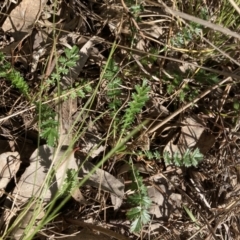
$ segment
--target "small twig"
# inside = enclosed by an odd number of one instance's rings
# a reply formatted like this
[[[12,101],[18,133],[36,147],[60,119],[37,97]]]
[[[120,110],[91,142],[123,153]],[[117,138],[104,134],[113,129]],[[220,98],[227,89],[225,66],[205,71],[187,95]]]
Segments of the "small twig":
[[[205,239],[206,240],[211,240],[214,235],[213,235],[219,226],[219,224],[221,224],[224,220],[225,217],[226,219],[226,215],[230,212],[236,207],[240,207],[238,206],[239,204],[239,199],[237,200],[235,200],[229,204],[229,205],[225,207],[225,211],[221,217],[220,217],[216,223],[214,229],[213,227],[213,234],[212,232],[210,233],[209,234]],[[215,216],[214,220],[218,219],[217,218],[217,216]]]
[[[113,231],[102,227],[101,226],[97,226],[93,224],[87,223],[83,222],[85,221],[76,220],[69,218],[64,218],[66,222],[79,226],[83,227],[84,228],[90,229],[101,232],[102,233],[110,237],[113,237],[119,240],[131,240],[128,238],[124,237],[124,236]]]
[[[190,203],[195,204],[195,202],[187,195],[185,191],[184,191],[180,188],[172,181],[167,178],[163,173],[161,173],[157,174],[164,178],[167,182],[171,183],[182,195],[186,197],[186,199],[190,201]],[[215,240],[217,240],[217,239],[214,232],[215,232],[213,228],[211,227],[210,223],[214,220],[215,220],[214,218],[209,221],[206,219],[201,211],[197,210],[197,211],[203,219],[206,224],[200,229],[204,229],[202,228],[207,227],[209,230],[211,234],[211,236],[213,236]]]
[[[21,114],[28,111],[32,110],[36,108],[36,105],[31,105],[31,106],[20,111],[12,114],[8,116],[1,118],[0,119],[0,123],[5,121],[11,118]],[[73,90],[68,92],[64,94],[63,94],[60,96],[53,96],[53,98],[49,100],[42,102],[42,104],[46,104],[52,102],[53,102],[60,98],[63,99],[67,96],[71,94],[71,93],[75,91],[76,90]],[[88,109],[88,111],[93,111],[90,109]],[[92,81],[93,82],[88,82],[90,83],[94,82]]]
[[[53,69],[52,67],[53,63],[53,56],[55,49],[56,41],[54,37],[53,45],[50,53],[50,54],[46,70],[44,79],[47,79],[50,75]]]
[[[223,93],[223,95],[220,101],[218,112],[221,113],[222,109],[223,109],[223,105],[224,105],[227,99],[227,97],[230,91],[232,85],[230,84],[228,84],[225,89]],[[219,119],[219,113],[216,118],[214,123],[214,127],[216,126]],[[221,134],[221,133],[222,132],[218,133]]]

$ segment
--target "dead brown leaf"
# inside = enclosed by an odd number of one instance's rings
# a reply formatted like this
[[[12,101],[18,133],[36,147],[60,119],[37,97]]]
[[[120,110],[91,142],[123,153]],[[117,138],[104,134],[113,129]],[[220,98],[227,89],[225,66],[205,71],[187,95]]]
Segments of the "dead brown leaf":
[[[168,142],[169,143],[165,146],[164,151],[169,152],[170,156],[173,156],[175,152],[176,154],[177,152],[183,155],[186,151],[186,150],[190,148],[190,149],[198,147],[200,151],[204,154],[205,153],[210,149],[213,144],[215,139],[214,136],[209,133],[210,132],[205,131],[205,127],[203,122],[199,119],[200,118],[195,117],[193,118],[187,118],[181,123],[185,125],[181,128],[180,137],[179,135],[175,137],[175,138]]]
[[[39,17],[44,6],[46,2],[46,0],[35,1],[27,0],[22,0],[16,8],[12,10],[9,17],[6,19],[2,26],[2,29],[6,32],[11,32],[13,36],[15,41],[19,41],[26,35],[30,32],[31,32],[33,27],[35,23]]]

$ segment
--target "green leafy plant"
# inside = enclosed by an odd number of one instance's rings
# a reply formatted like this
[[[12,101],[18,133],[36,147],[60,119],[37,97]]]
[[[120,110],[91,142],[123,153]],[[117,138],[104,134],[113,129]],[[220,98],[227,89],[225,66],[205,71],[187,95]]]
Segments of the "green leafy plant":
[[[111,115],[113,116],[122,104],[122,102],[119,98],[119,95],[120,97],[122,90],[121,92],[120,85],[122,84],[122,80],[119,76],[118,78],[119,68],[113,59],[110,59],[110,60],[107,67],[105,72],[104,77],[108,82],[107,87],[107,95],[109,102],[109,108],[111,111]]]
[[[219,81],[219,80],[218,76],[214,73],[205,71],[206,70],[200,69],[194,76],[195,81],[199,83],[203,83],[209,85],[217,84]]]
[[[201,35],[203,34],[204,28],[202,25],[194,22],[190,22],[188,26],[183,27],[171,40],[171,44],[175,47],[185,47],[190,43],[194,43],[199,40]],[[198,15],[200,19],[207,20],[209,19],[208,9],[201,6],[199,6],[197,13],[194,13],[194,15]],[[193,10],[192,8],[190,14],[193,14]]]
[[[1,51],[0,53],[0,77],[4,78],[9,81],[10,81],[12,85],[16,88],[23,94],[27,97],[29,97],[29,89],[28,85],[24,79],[19,72],[14,69],[9,62],[5,61],[5,57],[3,53]]]
[[[198,148],[197,148],[193,151],[192,151],[189,149],[187,149],[183,155],[181,153],[177,152],[176,151],[172,157],[169,152],[165,151],[163,154],[163,157],[166,165],[168,165],[172,164],[177,166],[178,167],[183,167],[181,166],[189,167],[193,166],[195,167],[203,160],[203,156],[200,152]]]
[[[131,127],[134,121],[137,114],[141,112],[142,108],[146,102],[149,98],[148,94],[150,90],[150,88],[147,83],[147,79],[143,79],[142,86],[138,85],[135,86],[135,91],[137,92],[132,93],[132,98],[129,102],[122,120],[120,118],[120,114],[119,110],[122,106],[122,101],[120,98],[122,91],[121,87],[122,83],[122,79],[119,75],[120,71],[118,66],[113,59],[110,59],[107,65],[104,66],[105,71],[103,77],[103,78],[107,80],[107,90],[106,94],[108,99],[109,105],[110,115],[113,119],[113,124],[114,134],[116,137],[116,133],[120,133],[121,135],[120,139],[125,132]]]
[[[48,145],[53,146],[54,146],[59,136],[58,135],[58,131],[59,123],[57,119],[56,118],[56,114],[51,108],[46,105],[41,103],[42,102],[38,102],[37,105],[39,116],[40,122],[39,120],[40,126],[40,136],[45,139],[46,139]],[[65,56],[61,56],[58,60],[57,64],[56,65],[56,71],[50,75],[50,76],[46,81],[49,86],[58,83],[63,75],[67,75],[69,72],[70,68],[76,66],[76,63],[79,58],[79,53],[78,55],[79,50],[77,46],[73,46],[71,50],[67,48],[64,50]],[[73,94],[71,97],[75,97],[78,95],[73,92],[74,96]]]
[[[68,195],[73,193],[72,192],[77,188],[78,188],[79,184],[78,173],[79,172],[73,169],[67,169],[64,181],[62,185],[60,190],[59,191],[59,195],[63,196],[63,197]]]
[[[76,66],[76,63],[79,58],[79,53],[78,55],[79,50],[77,46],[73,46],[72,49],[65,48],[64,50],[65,56],[60,56],[56,65],[56,71],[50,75],[50,76],[46,81],[49,85],[53,85],[60,81],[62,75],[67,75],[69,72],[70,68]]]
[[[128,7],[130,12],[134,18],[138,21],[140,20],[139,15],[140,13],[144,11],[144,7],[141,3],[139,4],[135,1],[131,0],[127,0],[126,3],[126,4]]]
[[[58,132],[59,123],[58,122],[56,119],[56,114],[48,105],[39,103],[36,103],[36,106],[39,117],[39,121],[40,135],[42,138],[46,139],[48,145],[53,147],[58,138],[59,137]]]
[[[134,18],[138,21],[136,22],[140,22],[141,21],[140,16],[139,18],[140,13],[144,11],[144,9],[143,5],[132,5],[129,9]]]
[[[175,47],[185,47],[191,42],[197,41],[199,39],[199,35],[203,34],[202,33],[203,27],[200,25],[194,22],[190,22],[190,28],[186,26],[187,27],[183,27],[181,31],[176,34],[171,40],[171,44]]]
[[[170,81],[166,81],[167,85],[167,92],[168,94],[172,94],[176,92],[178,92],[179,101],[184,102],[185,100],[190,101],[195,98],[198,94],[199,89],[195,89],[190,87],[188,81],[184,82],[183,78],[184,77],[179,74],[173,74],[174,79],[173,79]]]
[[[130,231],[133,232],[138,232],[142,229],[143,225],[147,224],[150,220],[150,216],[148,210],[151,204],[151,201],[148,195],[146,186],[144,185],[143,180],[138,171],[135,167],[134,167],[132,162],[130,162],[130,163],[132,167],[132,177],[133,181],[132,188],[135,192],[130,196],[128,197],[128,201],[133,205],[135,206],[128,211],[126,215],[127,215],[128,219],[132,221]]]
[[[75,88],[76,86],[76,90],[72,92],[74,93],[72,95],[71,93],[71,98],[73,99],[77,96],[82,98],[86,97],[87,92],[88,93],[92,93],[93,91],[93,90],[90,84],[84,82],[86,81],[82,80],[81,82],[81,86],[80,87],[80,83],[76,83]]]
[[[153,151],[148,150],[144,151],[139,151],[138,154],[139,156],[143,156],[147,158],[149,160],[159,160],[161,157],[160,153],[157,151]]]
[[[48,145],[53,146],[56,142],[58,138],[58,128],[59,124],[56,118],[56,113],[48,106],[40,101],[34,102],[39,116],[40,136],[46,140]],[[69,70],[76,65],[76,63],[79,58],[79,53],[78,55],[79,50],[76,45],[72,47],[72,49],[64,49],[65,56],[61,56],[58,60],[56,67],[56,71],[50,75],[50,77],[46,80],[47,86],[42,84],[41,92],[46,88],[59,82],[62,76],[68,74]],[[20,73],[10,66],[12,65],[5,60],[5,56],[0,51],[0,77],[4,78],[10,81],[13,86],[15,87],[29,99],[30,97],[29,89],[28,85]],[[75,98],[77,94],[81,96],[82,92],[75,91],[77,92],[71,96]],[[89,91],[89,87],[84,90]]]
[[[117,132],[119,131],[118,128],[120,120],[119,119],[118,115],[118,111],[122,105],[122,101],[120,98],[122,92],[121,87],[122,81],[121,77],[118,76],[120,72],[118,66],[115,61],[111,58],[108,62],[107,65],[102,66],[105,70],[103,77],[107,82],[107,90],[106,94],[108,102],[108,107],[110,111],[110,117],[113,119],[112,124],[114,132],[114,136],[115,138]]]
[[[143,86],[136,85],[135,87],[136,93],[133,93],[132,95],[132,99],[129,103],[124,116],[123,119],[122,132],[123,132],[130,127],[133,122],[135,118],[136,114],[140,113],[140,112],[145,105],[147,101],[149,98],[148,94],[150,90],[150,88],[147,84],[147,80],[145,79],[144,78],[142,85]]]
[[[194,82],[203,86],[203,84],[208,86],[211,85],[215,84],[219,82],[219,80],[218,76],[214,73],[208,72],[202,69],[199,70],[199,71],[194,74],[189,71],[185,71],[187,72],[182,74],[176,73],[172,73],[172,75],[173,79],[169,80],[166,76],[164,80],[166,84],[166,89],[168,94],[172,94],[176,92],[178,92],[178,96],[180,101],[182,102],[187,101],[191,101],[197,97],[200,91],[200,90],[199,86],[193,86],[195,85],[190,82]],[[191,81],[188,80],[190,75],[190,77]]]

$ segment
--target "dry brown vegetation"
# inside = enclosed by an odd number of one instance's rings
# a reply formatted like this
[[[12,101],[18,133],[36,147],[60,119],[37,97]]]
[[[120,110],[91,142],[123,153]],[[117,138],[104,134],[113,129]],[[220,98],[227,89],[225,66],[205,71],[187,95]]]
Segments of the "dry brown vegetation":
[[[2,239],[154,239],[240,239],[240,215],[239,211],[240,177],[239,131],[240,121],[239,29],[240,17],[239,0],[187,0],[179,1],[145,0],[141,1],[123,0],[85,0],[1,0],[0,71],[0,181],[1,195],[0,228]]]

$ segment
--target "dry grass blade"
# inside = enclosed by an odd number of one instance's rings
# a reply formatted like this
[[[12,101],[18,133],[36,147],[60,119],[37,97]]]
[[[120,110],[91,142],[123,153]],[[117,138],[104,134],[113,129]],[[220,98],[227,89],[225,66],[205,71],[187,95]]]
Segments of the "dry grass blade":
[[[238,12],[239,15],[240,13],[240,9],[236,3],[232,0],[229,0],[229,1],[237,12]]]

